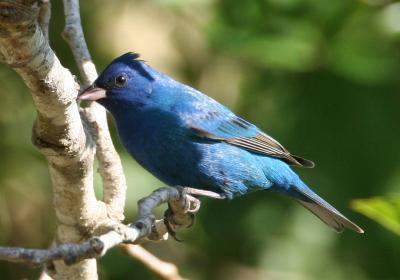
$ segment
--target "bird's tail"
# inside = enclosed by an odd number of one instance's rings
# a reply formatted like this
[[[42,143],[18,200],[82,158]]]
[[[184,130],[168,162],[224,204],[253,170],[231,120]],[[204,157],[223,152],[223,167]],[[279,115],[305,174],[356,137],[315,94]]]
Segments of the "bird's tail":
[[[315,193],[302,182],[301,183],[300,187],[291,187],[289,191],[291,196],[296,199],[299,203],[309,210],[326,224],[330,227],[337,232],[342,232],[346,228],[347,228],[359,233],[364,233],[364,230],[354,223],[347,218],[327,202]]]

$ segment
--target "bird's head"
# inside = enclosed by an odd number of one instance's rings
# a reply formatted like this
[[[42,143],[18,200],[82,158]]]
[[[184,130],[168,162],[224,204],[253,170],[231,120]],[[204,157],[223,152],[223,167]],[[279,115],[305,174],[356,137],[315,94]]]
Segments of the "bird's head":
[[[97,101],[108,109],[112,111],[112,109],[117,107],[120,108],[126,106],[132,107],[137,106],[142,106],[146,101],[152,90],[152,83],[154,80],[154,73],[150,73],[152,70],[143,61],[138,59],[139,55],[135,53],[127,53],[113,60],[100,75],[93,84],[86,89],[78,96],[77,100],[84,100]]]

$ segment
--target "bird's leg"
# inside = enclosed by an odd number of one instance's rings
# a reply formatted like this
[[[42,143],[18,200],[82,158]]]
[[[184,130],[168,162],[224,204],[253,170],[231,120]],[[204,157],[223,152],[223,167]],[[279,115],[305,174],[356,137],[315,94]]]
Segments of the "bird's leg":
[[[168,209],[164,213],[164,222],[169,234],[177,241],[183,241],[176,237],[176,232],[174,229],[181,227],[182,225],[186,225],[186,227],[192,227],[195,221],[195,213],[199,210],[200,206],[200,200],[193,196],[204,196],[219,199],[223,199],[226,198],[217,193],[210,191],[203,190],[187,187],[176,186],[175,188],[180,192],[180,199],[175,201],[170,201],[168,204]]]
[[[140,230],[141,236],[150,236],[154,228],[155,224],[155,217],[152,212],[154,208],[166,202],[173,201],[181,199],[181,193],[178,189],[169,187],[165,187],[156,190],[150,195],[139,200],[138,203],[138,218],[135,223],[131,224],[130,226],[138,228]]]

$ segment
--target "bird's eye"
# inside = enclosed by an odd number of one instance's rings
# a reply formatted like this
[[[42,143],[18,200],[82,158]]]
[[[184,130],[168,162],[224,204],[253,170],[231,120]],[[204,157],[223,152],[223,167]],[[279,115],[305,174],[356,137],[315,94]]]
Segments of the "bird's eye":
[[[119,87],[123,87],[126,83],[128,79],[129,78],[125,75],[127,74],[120,74],[122,75],[118,75],[115,79],[115,85]]]

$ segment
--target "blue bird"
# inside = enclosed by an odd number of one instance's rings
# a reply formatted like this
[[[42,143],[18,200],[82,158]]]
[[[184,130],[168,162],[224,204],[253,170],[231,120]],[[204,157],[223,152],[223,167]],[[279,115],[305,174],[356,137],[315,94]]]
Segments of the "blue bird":
[[[114,117],[120,137],[124,146],[137,162],[159,179],[170,186],[186,186],[215,192],[228,199],[258,190],[272,190],[294,199],[313,213],[335,231],[340,232],[347,228],[362,234],[362,229],[343,215],[309,188],[289,166],[314,167],[314,162],[293,155],[275,140],[247,121],[237,116],[230,110],[213,99],[190,87],[174,80],[168,76],[150,67],[134,53],[127,53],[113,60],[100,75],[95,82],[77,98],[81,100],[95,100],[106,108]]]

